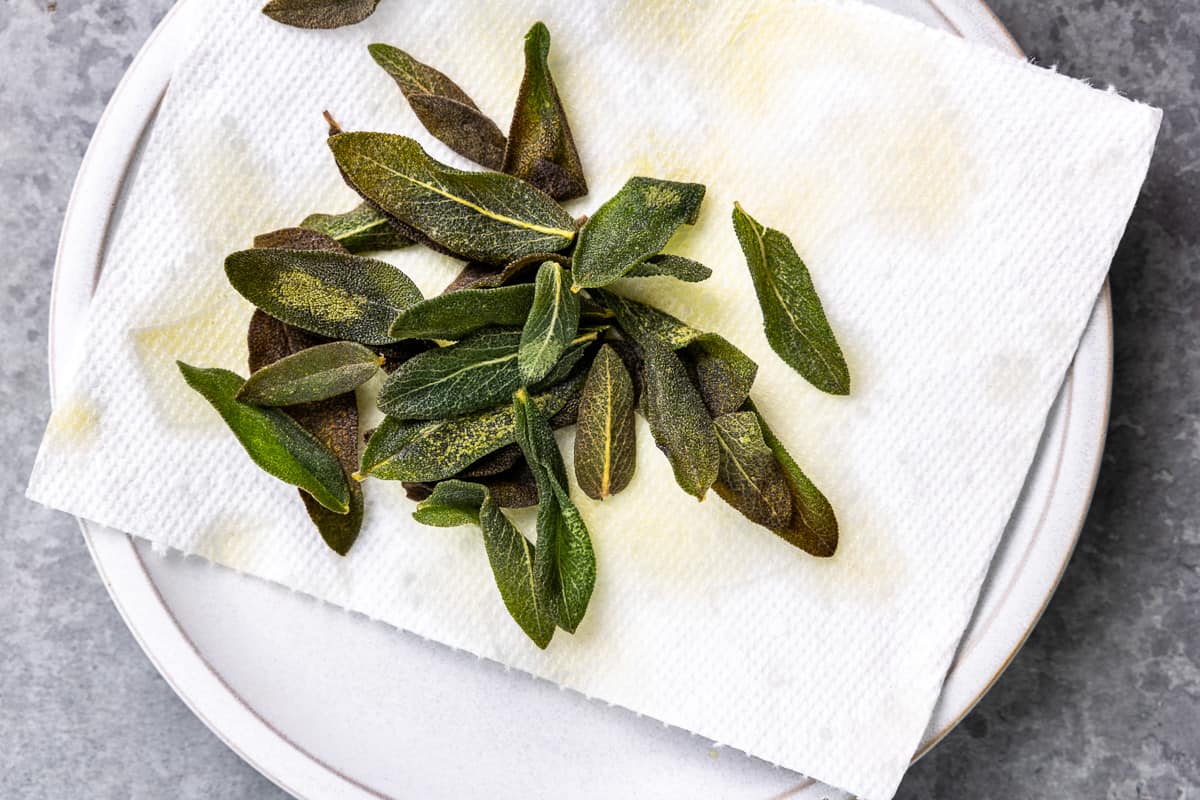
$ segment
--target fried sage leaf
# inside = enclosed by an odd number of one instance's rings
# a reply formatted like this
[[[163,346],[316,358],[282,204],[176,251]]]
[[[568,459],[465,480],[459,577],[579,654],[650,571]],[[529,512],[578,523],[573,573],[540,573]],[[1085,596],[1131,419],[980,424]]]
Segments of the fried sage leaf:
[[[647,337],[657,338],[673,350],[684,348],[703,333],[699,330],[690,326],[671,315],[656,308],[608,291],[599,289],[590,289],[589,295],[614,314],[618,326],[637,342]]]
[[[444,481],[438,485],[430,496],[419,504],[413,516],[420,523],[443,527],[455,526],[474,523],[480,526],[488,559],[503,602],[513,619],[538,647],[544,649],[551,640],[556,626],[553,611],[545,605],[534,580],[535,548],[502,512],[486,486],[458,481]]]
[[[668,276],[681,281],[694,283],[706,280],[712,275],[712,270],[699,262],[680,256],[668,254],[659,254],[637,264],[624,276],[628,278],[639,277]]]
[[[387,217],[365,201],[350,211],[340,214],[311,214],[303,220],[299,227],[327,235],[352,253],[404,248],[413,244],[413,240],[404,235]]]
[[[675,182],[635,176],[629,180],[618,193],[592,215],[580,230],[572,261],[574,288],[603,286],[625,275],[642,262],[658,254],[681,225],[696,223],[706,188],[701,184]]]
[[[543,23],[537,22],[525,36],[525,72],[519,92],[509,133],[502,171],[524,179],[558,200],[563,201],[586,195],[588,190],[582,167],[565,112],[549,68],[550,33]]]
[[[364,514],[363,491],[358,482],[348,479],[358,465],[360,441],[356,398],[352,392],[321,401],[281,409],[334,453],[341,464],[349,489],[349,512],[344,514],[336,513],[324,507],[303,490],[297,490],[310,518],[329,547],[340,555],[346,555],[359,535]],[[257,309],[252,316],[247,335],[248,359],[251,372],[256,372],[290,355],[321,344],[320,338],[274,319]]]
[[[575,239],[574,220],[549,196],[515,177],[496,173],[462,171],[446,166],[429,157],[414,140],[400,135],[360,132],[337,135],[328,141],[344,177],[356,191],[387,214],[414,229],[434,243],[465,259],[502,264],[529,254],[562,250]]]
[[[546,261],[554,261],[565,266],[570,264],[569,258],[556,254],[543,253],[526,256],[508,263],[499,271],[492,265],[475,262],[467,264],[460,273],[443,292],[448,293],[467,288],[493,288],[523,282],[528,278],[528,273],[533,271]]]
[[[545,605],[554,609],[558,626],[573,633],[584,617],[595,584],[596,564],[589,533],[576,507],[569,498],[566,470],[550,424],[523,388],[515,393],[513,403],[516,425],[516,438],[534,475],[538,490],[537,545],[533,566],[535,586]]]
[[[396,339],[428,338],[446,340],[458,340],[471,333],[490,326],[519,326],[524,323],[534,300],[534,287],[530,285],[517,285],[490,289],[466,289],[429,298],[400,313],[390,328],[389,334]]]
[[[752,402],[747,402],[746,409],[756,413],[764,441],[774,454],[787,479],[792,501],[792,516],[786,524],[772,529],[781,538],[811,555],[819,557],[832,557],[836,552],[839,539],[839,528],[835,513],[829,501],[805,474],[767,424]]]
[[[366,19],[376,10],[379,0],[271,0],[262,8],[262,13],[276,21],[294,27],[313,29],[331,29],[356,24]]]
[[[518,363],[522,383],[532,385],[543,379],[555,366],[576,335],[580,316],[580,303],[578,295],[568,290],[569,277],[561,265],[552,261],[542,263],[537,275],[533,302],[521,334],[518,356]]]
[[[420,121],[429,132],[459,154],[489,169],[498,171],[502,169],[506,144],[505,136],[494,122],[480,111],[472,99],[451,79],[436,69],[417,60],[403,50],[384,44],[373,44],[367,47],[373,59],[393,78]]]
[[[721,450],[719,472],[713,489],[719,496],[753,522],[772,529],[782,527],[791,520],[792,504],[788,481],[772,450],[766,445],[758,420],[758,415],[752,412],[736,412],[717,417],[713,422]]]
[[[327,234],[302,227],[295,227],[276,230],[256,236],[253,243],[254,248],[337,252],[342,253],[348,252],[345,247]]]
[[[349,509],[349,489],[341,466],[333,453],[287,415],[275,409],[261,408],[237,401],[236,395],[245,380],[231,371],[213,368],[204,369],[177,362],[185,381],[216,409],[253,461],[267,473],[285,482],[303,489],[325,507],[338,513],[347,513]]]
[[[427,421],[404,421],[387,416],[370,437],[362,456],[358,477],[373,476],[381,479],[420,482],[442,480],[456,475],[489,454],[515,442],[515,422],[512,404],[456,418]],[[555,415],[579,394],[587,373],[581,373],[534,395],[533,401],[545,415]]]
[[[642,398],[642,409],[656,443],[671,463],[676,481],[684,491],[701,500],[717,478],[720,458],[720,447],[711,418],[698,391],[689,379],[685,366],[676,353],[656,339],[648,337],[639,341],[644,354],[644,388]]]
[[[578,484],[585,494],[594,499],[601,500],[622,490],[632,479],[636,464],[636,450],[634,413],[635,399],[632,379],[622,360],[610,346],[603,345],[594,359],[581,395],[574,449],[574,470]]]
[[[237,396],[240,401],[262,406],[288,406],[323,400],[350,392],[374,376],[378,370],[382,360],[374,351],[354,342],[339,341],[319,345],[296,352],[254,372],[242,387]]]
[[[405,274],[388,263],[361,256],[328,252],[254,249],[233,253],[225,260],[225,271],[231,285],[252,303],[272,316],[291,325],[331,338],[349,340],[371,345],[389,344],[395,341],[387,332],[392,322],[400,312],[423,299],[418,289]]]
[[[467,413],[497,405],[523,384],[517,361],[521,331],[497,329],[476,333],[456,344],[424,352],[412,358],[390,375],[384,384],[378,400],[379,407],[385,414],[407,419],[435,419]],[[571,342],[559,363],[547,378],[548,383],[560,378],[583,356],[584,350],[598,335],[595,330],[578,334]]]
[[[781,359],[817,388],[830,394],[845,395],[850,391],[849,371],[842,352],[827,319],[808,270],[787,236],[777,230],[766,228],[748,215],[740,205],[734,204],[733,225],[747,262],[763,315],[765,332],[768,342]]]

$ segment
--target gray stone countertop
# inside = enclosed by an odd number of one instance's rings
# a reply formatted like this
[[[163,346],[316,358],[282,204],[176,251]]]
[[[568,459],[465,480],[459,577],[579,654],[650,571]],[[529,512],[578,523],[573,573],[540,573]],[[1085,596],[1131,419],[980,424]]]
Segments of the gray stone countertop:
[[[948,738],[910,771],[898,795],[905,800],[1046,798],[1187,800],[1200,797],[1200,4],[1195,0],[996,0],[992,6],[1032,58],[1099,85],[1111,84],[1166,111],[1148,181],[1112,269],[1116,329],[1113,410],[1099,487],[1077,550],[1059,590],[1031,639],[994,689]],[[231,752],[180,702],[138,648],[105,592],[72,519],[26,502],[22,494],[48,412],[46,359],[47,305],[57,238],[76,170],[104,105],[133,56],[170,5],[170,0],[0,0],[0,237],[5,251],[0,346],[4,478],[0,557],[0,798],[271,798],[285,795]]]

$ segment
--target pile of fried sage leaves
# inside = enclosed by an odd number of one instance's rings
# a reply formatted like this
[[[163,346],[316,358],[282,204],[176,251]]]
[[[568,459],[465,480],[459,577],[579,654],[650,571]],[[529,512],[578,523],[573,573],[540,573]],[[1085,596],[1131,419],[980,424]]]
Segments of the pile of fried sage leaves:
[[[222,370],[179,365],[185,380],[215,407],[254,461],[268,473],[295,486],[327,545],[344,556],[358,535],[363,513],[362,481],[368,476],[403,482],[424,525],[477,525],[504,604],[528,637],[544,649],[557,627],[573,633],[585,614],[595,581],[595,557],[588,529],[573,500],[554,430],[575,424],[574,475],[580,491],[601,500],[628,486],[635,471],[635,411],[641,412],[683,491],[701,500],[710,488],[749,519],[810,554],[830,557],[838,544],[834,511],[768,427],[749,397],[758,366],[731,342],[619,293],[620,281],[658,275],[695,283],[710,277],[709,267],[662,250],[679,227],[696,223],[706,189],[702,185],[634,176],[590,217],[576,221],[559,203],[586,195],[587,185],[570,127],[548,66],[549,31],[538,22],[525,39],[525,74],[506,136],[449,77],[391,46],[371,45],[370,54],[396,83],[428,132],[489,171],[461,171],[433,160],[412,138],[387,133],[343,132],[329,114],[331,151],[345,180],[364,200],[349,213],[309,215],[300,225],[257,236],[253,248],[229,255],[224,266],[230,284],[257,307],[248,330],[250,379]],[[767,339],[779,355],[822,391],[848,393],[848,371],[806,269],[786,236],[759,224],[737,205],[733,222],[762,306]],[[400,269],[360,253],[416,245],[427,247],[465,262],[444,293],[427,299]],[[387,373],[377,403],[386,416],[361,451],[355,390],[382,370]],[[536,544],[520,533],[502,509],[537,506]]]

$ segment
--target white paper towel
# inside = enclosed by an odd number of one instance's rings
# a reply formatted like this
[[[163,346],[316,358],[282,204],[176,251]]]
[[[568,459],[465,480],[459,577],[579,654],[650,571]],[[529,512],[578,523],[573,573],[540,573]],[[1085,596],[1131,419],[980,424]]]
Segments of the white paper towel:
[[[128,195],[96,295],[84,366],[50,422],[28,491],[38,501],[279,583],[674,724],[875,800],[891,796],[920,738],[1147,168],[1161,112],[864,6],[814,2],[386,2],[364,25],[322,33],[273,24],[245,0],[193,2],[195,48],[175,75]],[[575,492],[593,535],[599,574],[592,604],[577,636],[559,635],[540,653],[506,616],[476,532],[419,527],[399,485],[369,481],[366,529],[348,558],[332,555],[312,529],[293,491],[254,468],[214,412],[179,379],[174,360],[245,370],[244,330],[251,309],[224,283],[222,259],[261,232],[355,205],[326,150],[321,110],[329,108],[345,127],[417,135],[435,156],[466,166],[425,133],[364,47],[373,40],[394,43],[450,74],[504,128],[522,71],[521,35],[540,18],[555,36],[551,58],[593,192],[570,209],[589,213],[635,173],[707,184],[702,220],[669,248],[714,267],[713,280],[685,287],[659,278],[630,283],[628,290],[735,342],[761,364],[754,397],[781,437],[838,510],[843,542],[835,559],[813,560],[747,521],[714,497],[700,505],[680,491],[640,420],[638,473],[629,489],[600,505]],[[751,282],[728,218],[735,199],[763,223],[787,232],[809,265],[850,365],[854,392],[848,399],[822,395],[784,365],[767,346]],[[437,292],[457,272],[453,261],[414,247],[391,258],[428,292]]]

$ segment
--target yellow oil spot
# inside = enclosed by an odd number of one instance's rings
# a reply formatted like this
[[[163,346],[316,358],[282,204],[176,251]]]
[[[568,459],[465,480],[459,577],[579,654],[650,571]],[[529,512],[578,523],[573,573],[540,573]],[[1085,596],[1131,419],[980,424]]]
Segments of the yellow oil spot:
[[[87,446],[97,438],[100,418],[99,410],[95,404],[84,398],[72,397],[60,405],[51,416],[46,433],[58,445],[66,444],[77,447]]]
[[[366,304],[365,297],[326,284],[312,275],[296,270],[279,274],[272,288],[272,295],[281,303],[290,308],[330,322],[340,322],[354,320],[361,316]]]
[[[219,564],[240,570],[253,568],[262,539],[261,532],[267,526],[264,520],[240,513],[222,512],[213,518],[197,537],[194,547],[195,554]],[[299,497],[293,497],[295,503],[300,503]]]

